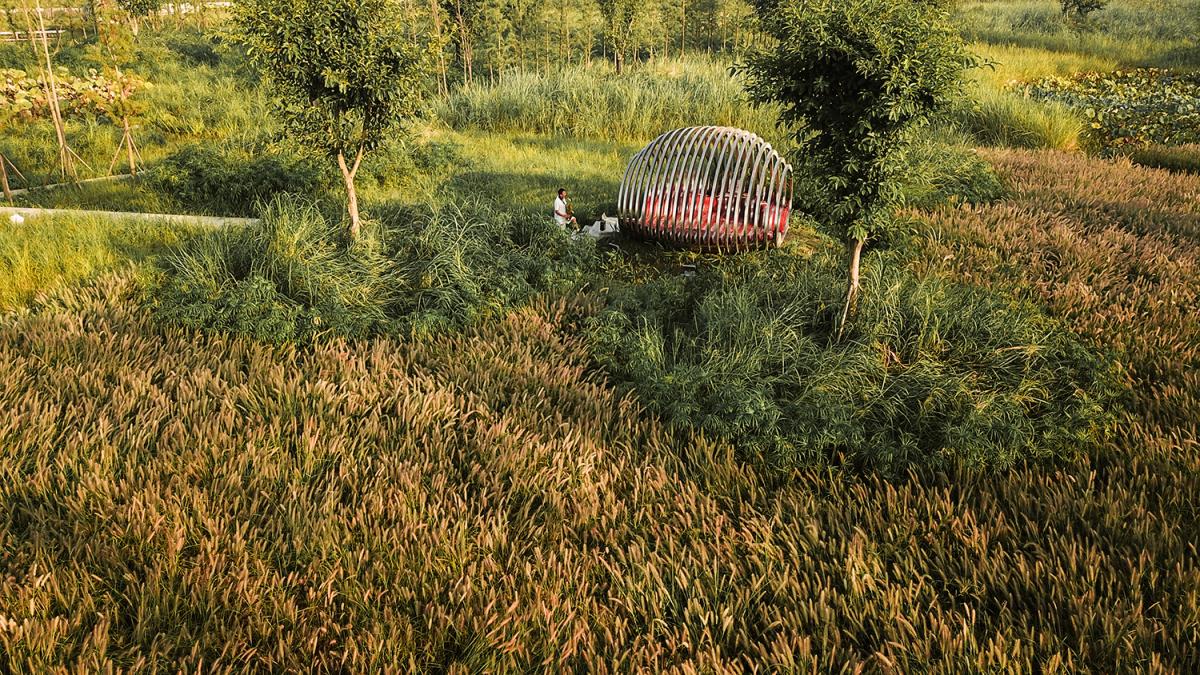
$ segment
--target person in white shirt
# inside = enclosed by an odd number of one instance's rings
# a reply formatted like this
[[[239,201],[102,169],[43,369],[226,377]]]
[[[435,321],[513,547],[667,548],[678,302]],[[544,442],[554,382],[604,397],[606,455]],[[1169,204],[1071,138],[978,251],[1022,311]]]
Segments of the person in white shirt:
[[[571,207],[568,201],[568,196],[566,188],[560,188],[557,193],[557,197],[554,203],[554,216],[556,224],[565,228],[569,225],[575,228],[578,227],[577,219],[573,216]]]

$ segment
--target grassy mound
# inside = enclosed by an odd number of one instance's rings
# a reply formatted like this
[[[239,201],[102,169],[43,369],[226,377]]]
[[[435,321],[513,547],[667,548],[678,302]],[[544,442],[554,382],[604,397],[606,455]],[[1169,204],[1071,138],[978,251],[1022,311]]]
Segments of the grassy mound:
[[[22,306],[42,294],[85,281],[128,264],[129,260],[140,261],[178,245],[190,234],[185,228],[171,228],[139,222],[114,222],[110,219],[46,217],[31,219],[17,226],[6,217],[0,219],[0,312]]]
[[[1006,467],[1023,460],[1074,455],[1103,439],[1107,424],[1105,410],[1116,387],[1104,361],[1082,347],[1068,332],[1033,308],[971,287],[912,277],[898,256],[870,256],[865,263],[864,299],[851,333],[839,342],[830,333],[841,301],[844,273],[841,253],[830,241],[812,258],[784,251],[711,266],[692,279],[670,276],[614,291],[607,311],[591,327],[593,350],[607,370],[632,387],[651,410],[679,426],[699,428],[714,436],[730,439],[748,455],[785,467],[833,462],[893,471],[915,464]]]

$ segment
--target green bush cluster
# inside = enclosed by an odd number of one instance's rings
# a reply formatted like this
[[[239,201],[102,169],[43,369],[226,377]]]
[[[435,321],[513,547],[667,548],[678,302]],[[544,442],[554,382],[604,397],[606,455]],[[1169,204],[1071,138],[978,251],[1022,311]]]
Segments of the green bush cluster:
[[[146,177],[147,186],[165,197],[172,206],[185,210],[215,215],[236,216],[252,215],[257,204],[281,194],[304,194],[313,197],[323,194],[327,183],[323,179],[323,168],[315,159],[289,152],[254,152],[228,148],[218,149],[206,144],[190,144],[172,153],[159,162]]]
[[[860,314],[848,339],[838,342],[830,334],[845,285],[837,251],[831,242],[810,258],[784,251],[711,264],[693,278],[665,275],[642,284],[614,286],[608,308],[588,324],[588,336],[595,359],[611,374],[636,392],[640,401],[670,422],[733,441],[747,456],[785,467],[833,462],[893,471],[912,465],[948,466],[955,463],[1002,468],[1027,459],[1073,455],[1104,437],[1113,382],[1107,362],[1082,347],[1067,330],[1031,307],[976,288],[911,275],[897,254],[869,256]]]

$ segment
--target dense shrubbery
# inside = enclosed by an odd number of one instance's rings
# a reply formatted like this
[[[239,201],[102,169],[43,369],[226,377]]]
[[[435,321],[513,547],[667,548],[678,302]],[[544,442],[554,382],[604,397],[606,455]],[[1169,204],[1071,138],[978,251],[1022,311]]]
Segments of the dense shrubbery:
[[[244,216],[252,214],[259,203],[284,193],[320,196],[328,182],[323,180],[321,165],[312,159],[292,152],[252,152],[228,148],[219,150],[207,145],[196,144],[184,147],[163,159],[147,176],[148,187],[162,195],[176,208],[215,215]]]
[[[1049,78],[1024,87],[1025,94],[1035,99],[1063,102],[1085,116],[1099,145],[1107,148],[1151,143],[1169,146],[1200,142],[1200,74],[1149,69],[1106,73],[1089,73],[1070,78]]]
[[[835,247],[829,244],[811,258],[786,252],[748,257],[708,267],[693,279],[668,275],[643,285],[614,287],[608,308],[589,328],[593,352],[608,371],[633,387],[641,401],[669,421],[729,439],[749,454],[783,466],[841,463],[893,470],[914,464],[1008,466],[1025,459],[1075,454],[1102,438],[1113,383],[1104,362],[1077,344],[1065,330],[1032,308],[971,287],[912,277],[897,257],[873,260],[864,283],[865,295],[852,333],[840,344],[830,333],[843,288]]]

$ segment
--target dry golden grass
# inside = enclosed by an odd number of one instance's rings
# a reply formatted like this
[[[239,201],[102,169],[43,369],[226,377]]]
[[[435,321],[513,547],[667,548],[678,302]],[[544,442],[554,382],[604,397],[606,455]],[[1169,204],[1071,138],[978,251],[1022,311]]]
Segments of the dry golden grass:
[[[937,213],[930,217],[929,261],[967,281],[1006,288],[1031,296],[1070,322],[1075,331],[1102,347],[1116,350],[1129,369],[1145,428],[1181,432],[1181,441],[1196,452],[1200,415],[1200,221],[1200,176],[1175,174],[1131,165],[1128,161],[1106,162],[1075,154],[996,151],[987,155],[1012,182],[1016,196],[1001,204]]]
[[[0,429],[0,671],[172,670],[441,671],[747,672],[756,670],[1011,671],[1139,668],[1154,671],[1194,672],[1200,615],[1200,572],[1195,549],[1200,460],[1193,448],[1097,457],[1074,466],[1024,468],[996,475],[965,471],[909,476],[901,481],[809,470],[782,481],[739,463],[728,447],[671,433],[589,373],[581,344],[563,335],[563,309],[522,310],[468,334],[413,343],[331,344],[304,350],[155,329],[119,277],[0,323],[0,405],[10,412]]]

